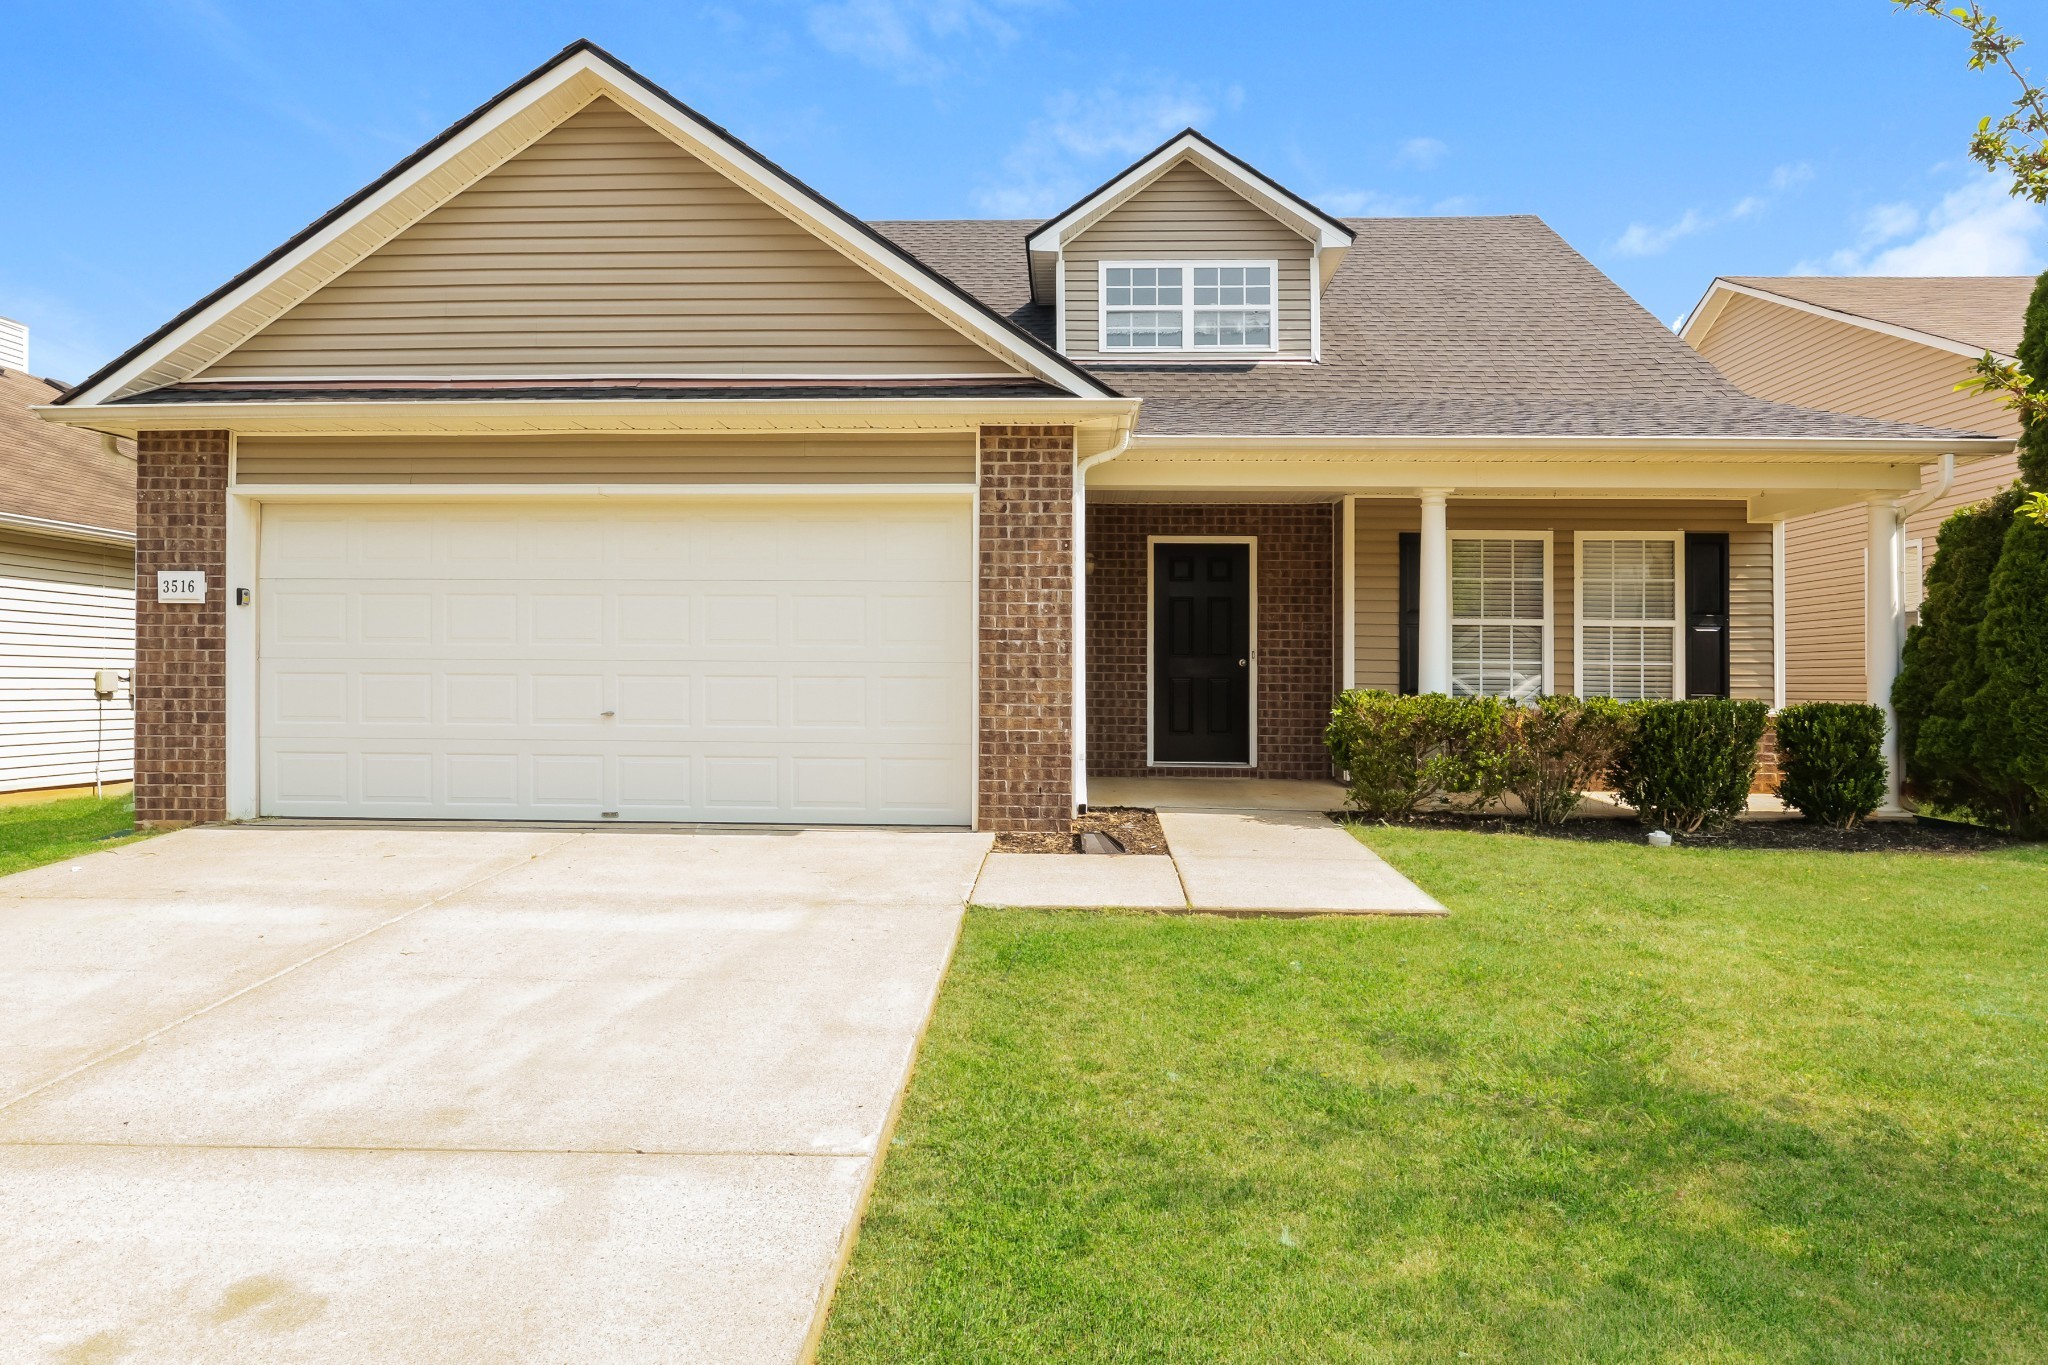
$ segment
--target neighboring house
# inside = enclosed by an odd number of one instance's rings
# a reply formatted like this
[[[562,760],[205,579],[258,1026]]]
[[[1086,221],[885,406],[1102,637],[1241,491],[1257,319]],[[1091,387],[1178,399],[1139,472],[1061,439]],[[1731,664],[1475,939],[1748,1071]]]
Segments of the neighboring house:
[[[129,779],[132,771],[133,711],[127,678],[134,661],[134,461],[132,443],[40,422],[31,409],[55,402],[65,386],[27,374],[28,336],[21,324],[0,318],[0,793],[53,791]],[[110,684],[104,697],[95,688],[99,680]]]
[[[859,222],[597,48],[576,43],[42,412],[51,422],[138,437],[141,529],[138,816],[157,823],[266,815],[970,824],[1003,831],[1064,823],[1096,774],[1328,776],[1321,730],[1338,687],[1773,697],[1776,665],[1773,522],[1872,495],[1904,496],[1942,452],[2004,452],[2004,439],[1772,404],[1740,392],[1535,218],[1336,219],[1189,131],[1047,222]]]
[[[2035,277],[1726,277],[1717,279],[1687,320],[1681,335],[1742,389],[1763,398],[1850,414],[2016,437],[2016,417],[1994,396],[1956,391],[1985,352],[2012,360]],[[1857,503],[1785,522],[1786,630],[1785,700],[1865,700],[1865,508]],[[1928,499],[1905,520],[1900,593],[1908,616],[1917,611],[1925,567],[1932,563],[1939,524],[1951,511],[1993,495],[2017,479],[2016,458],[2005,452],[1960,463],[1945,490],[1936,467],[1923,475]]]

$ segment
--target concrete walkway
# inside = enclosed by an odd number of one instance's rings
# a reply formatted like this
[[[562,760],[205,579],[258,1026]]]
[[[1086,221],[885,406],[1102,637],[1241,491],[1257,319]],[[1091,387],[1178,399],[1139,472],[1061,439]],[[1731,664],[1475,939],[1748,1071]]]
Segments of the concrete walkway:
[[[0,880],[0,1212],[0,1356],[10,1360],[791,1361],[802,1355],[850,1237],[989,838],[967,834],[848,831],[673,833],[254,828],[194,830]]]
[[[1169,809],[1162,805],[1158,812],[1172,856],[1121,856],[992,854],[971,896],[975,904],[1016,908],[1119,908],[1202,913],[1288,915],[1345,914],[1444,915],[1444,907],[1322,813],[1261,809],[1225,811]]]

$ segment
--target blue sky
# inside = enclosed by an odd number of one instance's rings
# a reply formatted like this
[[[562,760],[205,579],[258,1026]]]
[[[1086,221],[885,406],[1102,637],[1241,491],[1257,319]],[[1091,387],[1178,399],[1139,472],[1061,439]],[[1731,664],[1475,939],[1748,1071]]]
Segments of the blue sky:
[[[809,0],[582,4],[192,0],[54,5],[8,0],[10,134],[0,145],[8,205],[0,217],[0,312],[31,324],[34,370],[75,381],[575,37],[592,38],[864,217],[1038,216],[1057,208],[1189,122],[1326,209],[1343,214],[1536,212],[1664,320],[1680,317],[1716,273],[2030,273],[2048,264],[2048,214],[2010,200],[1963,155],[1977,117],[2003,108],[2007,85],[1966,71],[1960,34],[1880,0],[1804,0],[1798,5],[1522,3],[1139,3],[1134,0]],[[1996,5],[2010,29],[2041,44],[2021,54],[2048,63],[2048,3]]]

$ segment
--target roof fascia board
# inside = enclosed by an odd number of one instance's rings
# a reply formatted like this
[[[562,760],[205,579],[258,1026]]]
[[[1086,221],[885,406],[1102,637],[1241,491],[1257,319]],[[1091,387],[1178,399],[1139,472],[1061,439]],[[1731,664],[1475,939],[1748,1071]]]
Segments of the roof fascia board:
[[[1027,251],[1054,252],[1182,159],[1193,160],[1243,196],[1296,227],[1324,250],[1341,250],[1353,244],[1355,232],[1190,129],[1179,134],[1055,218],[1037,228],[1027,238]]]
[[[509,433],[556,434],[628,432],[807,432],[972,431],[983,425],[1036,424],[1127,427],[1136,421],[1139,399],[1060,398],[992,400],[984,398],[675,400],[671,399],[348,401],[267,400],[153,404],[133,401],[80,408],[45,405],[30,410],[56,424],[121,435],[158,430],[222,429],[236,432],[319,435],[402,434],[448,435]]]
[[[1932,462],[1945,452],[1978,458],[2008,453],[2015,445],[2011,439],[1992,436],[1844,438],[1840,437],[1578,436],[1461,434],[1443,435],[1277,436],[1184,435],[1140,434],[1133,437],[1132,452],[1202,458],[1228,457],[1229,452],[1331,454],[1413,450],[1469,453],[1483,458],[1506,450],[1576,452],[1610,460],[1641,456],[1660,460],[1692,451],[1715,456],[1736,452],[1799,454],[1803,458],[1836,456],[1849,459],[1894,456]]]
[[[1953,339],[1852,313],[1717,278],[1702,301],[1688,317],[1679,335],[1697,348],[1703,343],[1730,299],[1737,296],[1749,297],[1854,327],[1918,344],[1974,360],[1987,353],[1986,349],[1969,346]],[[1998,360],[2010,363],[2016,358],[2001,352],[1989,351]]]
[[[74,407],[101,402],[258,295],[534,104],[573,85],[586,86],[576,109],[603,93],[628,105],[656,128],[710,161],[918,303],[998,356],[1071,392],[1090,397],[1113,397],[1113,391],[728,133],[593,45],[578,42],[471,114],[272,253],[57,401]],[[403,225],[382,236],[388,241]]]

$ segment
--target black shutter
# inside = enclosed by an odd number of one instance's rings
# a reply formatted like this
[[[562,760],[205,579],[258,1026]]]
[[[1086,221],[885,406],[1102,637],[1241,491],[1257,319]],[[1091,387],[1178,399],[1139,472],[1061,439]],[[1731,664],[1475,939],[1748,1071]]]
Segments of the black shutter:
[[[1399,690],[1402,695],[1416,695],[1419,691],[1419,532],[1401,532],[1398,541],[1398,654]]]
[[[1684,633],[1686,694],[1689,698],[1729,696],[1729,577],[1730,539],[1727,533],[1689,533],[1685,534]]]

